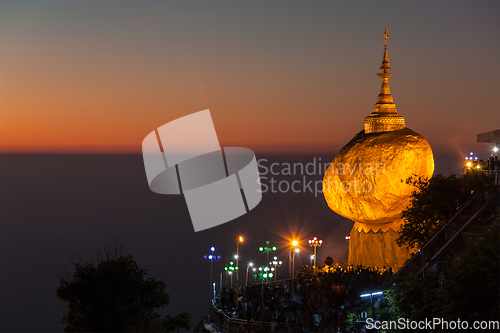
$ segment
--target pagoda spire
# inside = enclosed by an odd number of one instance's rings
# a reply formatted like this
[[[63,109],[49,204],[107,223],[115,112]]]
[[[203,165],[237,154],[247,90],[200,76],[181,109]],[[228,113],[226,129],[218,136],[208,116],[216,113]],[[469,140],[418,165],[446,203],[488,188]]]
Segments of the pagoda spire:
[[[380,69],[382,69],[384,73],[375,73],[382,79],[382,83],[373,112],[365,118],[365,133],[387,132],[401,129],[405,127],[405,119],[397,113],[390,90],[388,79],[396,73],[388,73],[388,70],[391,69],[387,52],[387,40],[388,38],[387,29],[385,29],[385,33],[381,36],[384,40],[385,48],[382,63]]]
[[[387,50],[387,40],[388,38],[387,29],[385,29],[385,34],[382,36],[380,36],[384,39],[385,45],[384,54],[382,64],[380,68],[384,70],[384,73],[387,73],[387,70],[391,69],[388,57]]]

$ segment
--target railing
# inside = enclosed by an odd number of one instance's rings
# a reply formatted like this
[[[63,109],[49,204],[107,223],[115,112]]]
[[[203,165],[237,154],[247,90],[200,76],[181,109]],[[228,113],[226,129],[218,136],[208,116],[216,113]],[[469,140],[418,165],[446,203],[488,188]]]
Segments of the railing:
[[[305,323],[300,321],[288,322],[279,322],[275,321],[271,322],[265,322],[232,318],[219,309],[212,303],[215,315],[214,322],[222,331],[227,333],[238,332],[246,333],[271,332],[306,332],[310,333],[315,332],[343,332],[347,330],[353,330],[355,327],[358,332],[362,332],[366,324],[366,320],[344,321],[326,322],[322,321],[318,322],[309,322]]]
[[[425,266],[425,254],[428,258],[430,252],[432,252],[432,248],[438,241],[443,240],[445,236],[445,232],[448,228],[450,226],[457,222],[462,214],[466,213],[474,204],[479,198],[479,194],[473,194],[462,208],[447,222],[443,225],[440,229],[429,241],[406,262],[401,269],[399,269],[393,277],[388,281],[384,285],[384,289],[390,286],[402,276],[406,275],[407,271],[411,271],[410,267],[421,267]],[[421,263],[416,262],[420,259]],[[433,256],[436,253],[432,253]],[[461,223],[465,223],[465,221]]]
[[[272,332],[272,322],[264,322],[249,320],[238,319],[229,317],[227,314],[217,307],[217,305],[212,302],[212,313],[214,313],[213,321],[219,328],[225,332]]]

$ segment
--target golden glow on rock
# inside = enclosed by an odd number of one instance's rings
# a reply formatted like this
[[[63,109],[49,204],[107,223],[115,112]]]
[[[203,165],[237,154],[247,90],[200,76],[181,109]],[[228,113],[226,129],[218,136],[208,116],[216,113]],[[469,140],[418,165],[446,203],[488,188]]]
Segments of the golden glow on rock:
[[[323,192],[329,207],[338,214],[356,222],[350,232],[348,265],[399,269],[410,256],[408,247],[399,247],[396,242],[402,223],[401,216],[402,210],[408,206],[411,193],[416,189],[405,181],[412,176],[430,178],[434,171],[434,162],[432,150],[425,138],[406,127],[404,118],[397,113],[390,90],[388,80],[394,73],[388,73],[390,66],[387,51],[387,28],[383,36],[385,47],[381,68],[384,72],[376,74],[382,78],[382,86],[373,111],[365,120],[365,130],[361,131],[345,146],[340,151],[329,166],[323,180]]]
[[[373,225],[387,223],[400,218],[401,212],[409,204],[409,196],[415,188],[407,184],[405,180],[414,175],[421,177],[431,177],[434,170],[434,162],[431,148],[425,138],[409,129],[388,132],[365,134],[363,130],[355,136],[337,155],[330,165],[324,177],[324,195],[329,207],[338,214],[357,222]]]

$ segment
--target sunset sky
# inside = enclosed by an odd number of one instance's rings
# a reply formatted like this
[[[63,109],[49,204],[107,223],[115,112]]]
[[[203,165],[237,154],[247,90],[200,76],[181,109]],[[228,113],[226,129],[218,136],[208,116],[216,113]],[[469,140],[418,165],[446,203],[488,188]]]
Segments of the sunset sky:
[[[499,1],[493,1],[378,1],[256,2],[212,1],[208,2],[44,1],[1,1],[0,19],[0,152],[140,152],[142,139],[152,130],[174,119],[210,108],[221,146],[243,146],[259,151],[336,151],[362,129],[364,119],[372,110],[382,82],[377,76],[382,58],[384,28],[389,29],[388,54],[394,75],[389,81],[398,112],[405,117],[407,126],[425,136],[435,150],[468,150],[477,147],[476,134],[497,129],[500,125]]]
[[[171,305],[161,313],[177,314],[184,311],[193,314],[192,328],[206,315],[212,292],[211,264],[203,259],[212,245],[225,257],[235,254],[237,236],[243,236],[240,264],[268,265],[258,247],[268,240],[280,247],[277,254],[285,263],[277,278],[288,278],[290,239],[297,237],[302,241],[296,268],[309,263],[312,250],[305,241],[315,236],[325,240],[317,256],[321,263],[329,255],[337,262],[347,259],[349,243],[345,239],[354,223],[330,210],[322,194],[307,192],[308,182],[321,185],[324,173],[276,176],[278,181],[302,180],[303,192],[264,192],[262,202],[248,213],[232,221],[201,232],[195,232],[184,196],[153,194],[148,185],[141,153],[142,140],[153,130],[173,120],[209,108],[221,146],[239,146],[253,149],[262,165],[291,163],[319,165],[331,162],[336,152],[364,127],[364,118],[372,112],[383,81],[377,76],[384,52],[383,29],[388,28],[388,53],[393,75],[389,81],[398,113],[406,118],[406,126],[426,137],[434,152],[435,174],[463,173],[464,155],[472,150],[482,158],[489,156],[491,145],[476,143],[476,134],[500,129],[500,1],[116,1],[0,1],[0,195],[1,309],[0,332],[59,332],[64,329],[61,320],[68,307],[55,296],[61,274],[80,258],[90,259],[105,245],[121,241],[143,268],[167,281]],[[226,262],[214,263],[214,276],[218,276]],[[270,184],[272,174],[262,183]],[[63,153],[54,155],[25,153]]]

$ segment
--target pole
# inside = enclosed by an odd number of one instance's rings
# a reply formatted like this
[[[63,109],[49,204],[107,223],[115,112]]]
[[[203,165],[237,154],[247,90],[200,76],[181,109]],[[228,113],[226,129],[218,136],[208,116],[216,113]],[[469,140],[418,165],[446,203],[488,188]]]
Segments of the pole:
[[[245,284],[248,288],[248,277],[249,271],[249,267],[247,264],[246,275],[246,284]]]
[[[238,287],[239,281],[239,272],[238,274],[239,266],[239,245],[240,241],[238,238],[237,245],[237,251],[236,262],[236,266],[238,269],[236,271],[236,287]]]
[[[210,260],[211,262],[211,266],[210,281],[211,286],[212,288],[213,278],[213,263],[214,257],[213,255],[214,251],[212,250],[213,248],[211,249],[212,259]]]
[[[264,279],[262,282],[262,297],[261,314],[261,321],[264,322]]]
[[[317,267],[316,266],[316,250],[317,246],[314,246],[314,263],[313,268]]]
[[[216,289],[216,284],[214,281],[213,286],[213,295],[212,312],[212,322],[215,322],[215,305]]]
[[[376,320],[375,315],[374,305],[373,300],[373,296],[371,292],[370,294],[370,298],[372,310],[372,317],[374,321]],[[378,328],[377,331],[378,332],[379,332]]]

